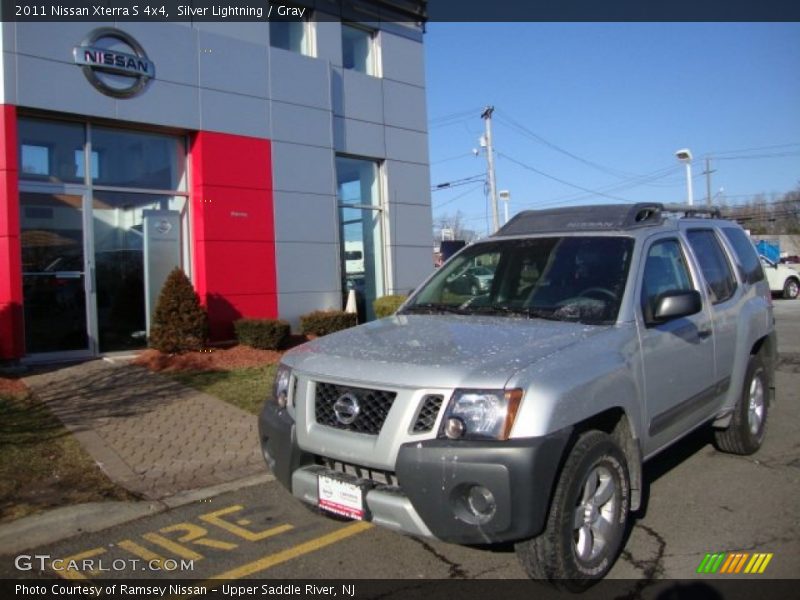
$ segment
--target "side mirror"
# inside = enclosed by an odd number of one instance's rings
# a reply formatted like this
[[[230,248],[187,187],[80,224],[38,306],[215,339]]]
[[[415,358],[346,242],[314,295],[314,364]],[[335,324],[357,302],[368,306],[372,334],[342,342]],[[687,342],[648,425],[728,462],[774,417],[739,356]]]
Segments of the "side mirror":
[[[689,316],[697,313],[702,310],[702,299],[700,293],[695,290],[682,290],[666,292],[658,296],[653,313],[653,320],[654,324],[661,323],[674,319]]]

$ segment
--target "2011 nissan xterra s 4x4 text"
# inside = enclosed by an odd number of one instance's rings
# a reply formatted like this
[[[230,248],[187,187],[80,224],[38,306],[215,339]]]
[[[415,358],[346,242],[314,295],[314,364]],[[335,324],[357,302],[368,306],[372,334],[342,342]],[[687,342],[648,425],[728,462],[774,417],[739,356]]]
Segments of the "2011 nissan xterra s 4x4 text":
[[[464,248],[429,278],[393,316],[318,339],[288,352],[277,370],[273,394],[259,418],[263,454],[278,480],[298,499],[339,515],[365,520],[410,534],[464,544],[512,542],[528,575],[578,590],[605,576],[619,555],[630,514],[641,506],[642,463],[698,427],[711,423],[720,450],[740,454],[754,453],[764,440],[768,409],[773,398],[776,342],[770,292],[757,254],[746,233],[711,209],[640,204],[580,207],[520,213],[494,235]],[[461,273],[479,267],[493,274],[483,286],[459,286]]]

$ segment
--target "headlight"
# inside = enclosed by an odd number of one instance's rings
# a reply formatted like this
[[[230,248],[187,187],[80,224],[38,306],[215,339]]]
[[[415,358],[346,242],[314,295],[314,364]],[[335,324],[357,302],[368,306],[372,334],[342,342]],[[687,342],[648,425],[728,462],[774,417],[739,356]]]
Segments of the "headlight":
[[[279,364],[277,368],[273,385],[273,400],[277,403],[280,408],[286,408],[289,400],[289,387],[291,376],[291,369],[283,364]]]
[[[508,438],[516,416],[523,393],[521,389],[511,390],[456,390],[449,404],[443,421],[442,434],[451,439],[463,438],[504,440]]]

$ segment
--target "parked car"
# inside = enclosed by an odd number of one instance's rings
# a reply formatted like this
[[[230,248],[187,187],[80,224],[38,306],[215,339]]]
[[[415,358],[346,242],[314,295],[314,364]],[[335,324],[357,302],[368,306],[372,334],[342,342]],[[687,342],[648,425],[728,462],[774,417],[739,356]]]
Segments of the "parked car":
[[[710,209],[639,204],[581,207],[520,213],[493,236],[464,248],[420,286],[394,316],[321,338],[287,352],[278,368],[272,394],[258,419],[263,455],[278,481],[297,499],[332,514],[369,521],[408,534],[464,544],[512,543],[527,574],[578,591],[606,576],[621,551],[631,514],[642,506],[643,463],[696,429],[711,424],[718,449],[740,455],[756,453],[765,438],[768,411],[774,394],[776,342],[770,292],[758,256],[745,231]],[[489,292],[464,298],[451,293],[449,283],[469,265],[497,264]],[[746,482],[728,481],[731,494]]]
[[[468,266],[457,273],[453,273],[447,281],[448,289],[453,293],[458,294],[475,296],[487,292],[489,289],[494,275],[494,271],[487,267],[481,266]]]
[[[762,255],[761,260],[769,285],[771,291],[776,294],[780,294],[784,299],[796,299],[800,291],[800,273],[797,271],[783,264],[777,264]]]

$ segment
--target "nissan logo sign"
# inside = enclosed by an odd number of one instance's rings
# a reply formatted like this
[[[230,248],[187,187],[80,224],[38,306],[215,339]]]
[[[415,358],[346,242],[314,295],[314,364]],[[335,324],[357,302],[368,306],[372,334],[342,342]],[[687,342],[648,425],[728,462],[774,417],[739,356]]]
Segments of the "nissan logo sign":
[[[139,94],[155,76],[155,65],[148,58],[143,48],[132,36],[118,29],[105,27],[93,30],[73,51],[74,62],[81,67],[88,81],[102,93],[117,98],[128,98]]]
[[[357,398],[351,393],[348,392],[341,395],[332,406],[337,419],[342,425],[351,425],[355,420],[360,412],[360,407]]]

